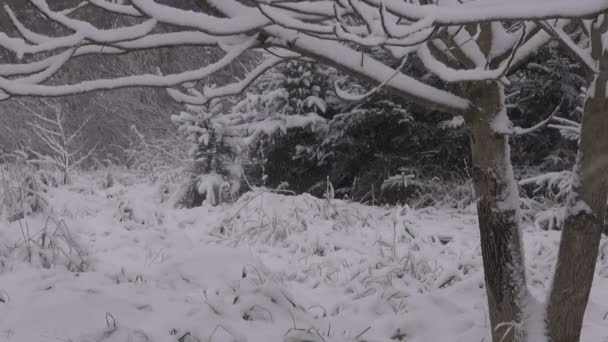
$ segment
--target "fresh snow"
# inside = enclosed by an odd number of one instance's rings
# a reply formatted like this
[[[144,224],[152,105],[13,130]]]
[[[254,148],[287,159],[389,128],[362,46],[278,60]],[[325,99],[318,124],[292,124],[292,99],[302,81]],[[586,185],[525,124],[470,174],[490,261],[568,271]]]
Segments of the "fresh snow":
[[[338,200],[318,199],[308,195],[290,196],[260,191],[247,193],[235,203],[189,209],[173,209],[163,190],[176,188],[170,181],[154,185],[134,182],[135,177],[125,172],[114,172],[115,186],[104,190],[97,180],[104,174],[77,175],[72,186],[51,189],[47,195],[50,205],[49,214],[39,214],[11,223],[0,219],[0,341],[26,342],[226,341],[409,341],[490,341],[476,214],[473,207],[465,209],[412,209],[407,207],[372,207]],[[560,233],[524,226],[524,240],[528,254],[527,265],[531,309],[539,313],[546,293]],[[601,341],[608,333],[604,318],[607,311],[608,243],[604,240],[581,340]],[[533,314],[528,329],[539,330],[543,323]],[[31,236],[32,263],[28,259],[24,236]],[[47,243],[44,249],[38,245],[45,226]],[[47,246],[52,239],[56,248]]]

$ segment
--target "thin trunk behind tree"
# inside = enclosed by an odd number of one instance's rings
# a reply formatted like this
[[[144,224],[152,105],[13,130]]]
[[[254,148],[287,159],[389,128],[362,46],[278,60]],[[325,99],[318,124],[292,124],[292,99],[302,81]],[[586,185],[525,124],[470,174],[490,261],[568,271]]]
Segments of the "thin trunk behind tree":
[[[519,196],[512,170],[508,137],[496,133],[493,128],[495,120],[505,113],[503,90],[501,85],[494,81],[467,82],[464,87],[466,97],[474,104],[476,109],[465,114],[465,121],[470,137],[472,156],[472,175],[476,196],[487,297],[493,338],[494,342],[503,342],[524,341],[526,337],[522,327],[523,316],[522,305],[527,295],[524,261],[520,232],[519,215]]]
[[[588,89],[589,93],[584,109],[577,161],[574,172],[574,179],[572,193],[568,205],[568,215],[563,228],[552,289],[549,295],[547,310],[547,328],[549,337],[552,342],[576,342],[580,340],[583,320],[592,284],[606,209],[606,201],[608,193],[608,102],[606,96],[606,83],[608,79],[608,56],[604,50],[601,36],[608,30],[608,21],[605,20],[599,27],[593,25],[591,36],[593,58],[598,62],[599,70]]]

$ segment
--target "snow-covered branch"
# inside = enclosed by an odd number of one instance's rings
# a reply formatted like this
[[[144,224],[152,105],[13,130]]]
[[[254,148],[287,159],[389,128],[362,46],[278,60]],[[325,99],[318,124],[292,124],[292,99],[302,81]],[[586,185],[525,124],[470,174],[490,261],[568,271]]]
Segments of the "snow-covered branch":
[[[560,27],[556,27],[552,25],[545,21],[541,21],[539,24],[545,31],[557,39],[562,42],[562,43],[579,62],[592,72],[597,72],[597,67],[596,63],[589,52],[583,49],[576,44]]]
[[[335,91],[337,96],[342,99],[346,101],[353,102],[359,102],[364,100],[379,92],[385,86],[395,77],[399,74],[401,70],[404,66],[407,61],[407,58],[403,58],[401,63],[395,71],[395,73],[375,87],[369,91],[365,93],[361,94],[351,94],[344,90],[342,90],[337,82],[335,84]]]
[[[85,0],[89,3],[106,10],[110,12],[127,15],[137,17],[141,17],[142,13],[134,7],[129,5],[125,5],[112,2],[105,0]]]
[[[520,136],[530,134],[535,132],[547,126],[552,127],[549,124],[555,117],[564,102],[564,98],[561,98],[560,102],[547,118],[536,124],[530,127],[526,128],[518,127],[514,127],[501,130],[497,129],[495,133],[514,136]]]
[[[257,37],[251,37],[249,40],[236,46],[222,58],[218,61],[210,64],[199,69],[168,75],[159,75],[149,74],[129,76],[107,79],[103,79],[87,81],[83,81],[77,84],[65,85],[45,85],[26,83],[20,79],[14,80],[0,77],[0,89],[8,94],[26,96],[24,95],[41,96],[61,96],[81,93],[99,90],[105,90],[129,87],[173,87],[184,83],[201,80],[229,65],[243,53],[257,44]]]
[[[589,0],[578,2],[574,2],[567,0],[522,0],[506,1],[494,0],[484,1],[482,5],[477,1],[468,1],[462,2],[454,1],[445,6],[431,4],[422,6],[399,0],[362,0],[368,4],[378,6],[384,5],[388,11],[395,15],[412,21],[427,20],[436,25],[462,25],[493,21],[521,20],[523,18],[530,20],[565,18],[583,18],[595,16],[605,11],[608,7],[608,3],[602,0]]]
[[[560,117],[554,117],[553,119],[554,123],[549,124],[548,127],[553,128],[559,130],[560,134],[565,138],[569,140],[577,141],[580,137],[581,129],[581,124],[578,122],[564,118]]]
[[[178,102],[185,103],[192,105],[202,105],[213,99],[223,97],[233,96],[241,94],[254,82],[268,70],[288,60],[300,57],[300,55],[285,51],[282,56],[276,55],[272,55],[248,73],[248,74],[243,80],[223,86],[214,88],[210,87],[205,87],[202,92],[199,91],[194,88],[189,88],[187,93],[174,88],[169,88],[168,92],[171,97]]]
[[[551,38],[558,38],[570,46],[559,25],[549,24],[546,19],[590,16],[608,7],[605,1],[589,0],[574,6],[570,1],[556,0],[547,6],[546,0],[516,0],[517,4],[490,0],[481,4],[475,2],[442,1],[440,5],[424,5],[396,0],[338,0],[334,1],[256,0],[245,2],[234,0],[204,0],[202,8],[211,9],[187,10],[152,0],[133,0],[126,4],[103,0],[88,0],[75,8],[61,11],[53,9],[48,0],[28,0],[47,20],[63,27],[57,34],[40,33],[28,27],[10,7],[4,7],[21,38],[0,32],[0,45],[26,61],[12,64],[0,64],[0,100],[15,96],[59,96],[128,87],[166,87],[177,101],[200,105],[212,98],[234,95],[242,92],[258,77],[281,62],[279,57],[266,61],[236,83],[185,92],[177,90],[186,83],[201,81],[234,62],[247,50],[262,48],[287,51],[284,57],[302,56],[314,59],[376,85],[376,90],[382,88],[410,98],[421,104],[451,112],[466,111],[470,106],[469,101],[453,94],[427,85],[374,58],[369,48],[382,48],[400,59],[416,51],[427,67],[446,81],[503,79],[513,66],[518,65]],[[85,55],[121,54],[139,50],[188,45],[193,46],[219,46],[227,52],[222,59],[196,69],[165,75],[154,74],[122,75],[116,78],[83,80],[70,84],[50,84],[46,82],[74,58]],[[131,18],[127,24],[108,29],[99,28],[74,13],[84,6],[96,8],[106,15]],[[510,33],[500,22],[489,25],[493,41],[488,48],[479,44],[481,28],[471,29],[475,24],[498,20],[530,20],[534,22],[519,27],[537,28]],[[466,67],[454,68],[432,54],[431,48],[446,47],[444,54]]]

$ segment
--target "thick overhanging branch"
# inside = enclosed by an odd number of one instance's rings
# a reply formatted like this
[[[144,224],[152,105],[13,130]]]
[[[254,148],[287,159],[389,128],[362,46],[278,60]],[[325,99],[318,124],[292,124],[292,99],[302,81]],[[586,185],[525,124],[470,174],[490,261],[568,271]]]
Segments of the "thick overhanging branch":
[[[421,82],[400,72],[395,75],[395,69],[386,65],[367,54],[359,52],[347,46],[309,36],[299,35],[296,32],[277,27],[270,27],[265,30],[277,35],[292,39],[293,43],[291,49],[304,55],[335,67],[343,72],[374,83],[381,83],[388,80],[385,85],[385,89],[406,97],[419,104],[450,112],[459,112],[467,110],[470,106],[469,101],[446,91],[441,90]]]
[[[356,76],[357,78],[380,84],[388,80],[385,89],[408,98],[417,103],[425,106],[450,112],[457,112],[466,111],[470,106],[469,101],[446,91],[435,88],[399,72],[394,77],[395,69],[386,65],[368,54],[356,50],[338,41],[319,38],[299,31],[286,28],[279,25],[264,26],[263,32],[268,35],[271,44],[276,41],[278,46],[291,50],[305,56],[335,67],[343,72]],[[258,9],[245,6],[234,0],[207,0],[208,3],[228,17],[251,15]]]
[[[239,57],[244,52],[258,44],[257,36],[253,36],[246,42],[233,47],[231,51],[218,61],[201,68],[180,73],[167,75],[166,76],[150,74],[138,75],[121,77],[110,79],[103,79],[88,81],[84,81],[76,84],[66,85],[50,85],[30,84],[8,79],[0,76],[0,89],[8,94],[18,96],[61,96],[70,95],[100,90],[106,90],[130,87],[159,87],[164,88],[177,86],[184,83],[201,80],[209,76],[227,66]]]
[[[140,24],[105,30],[99,29],[87,22],[68,17],[69,11],[55,11],[50,8],[45,0],[30,0],[36,9],[45,15],[46,19],[59,24],[74,32],[64,36],[53,37],[34,32],[21,22],[12,10],[5,6],[6,12],[19,33],[25,39],[8,37],[5,33],[0,33],[0,46],[7,48],[19,57],[29,54],[33,55],[28,62],[0,64],[0,100],[5,100],[13,96],[60,96],[100,90],[114,89],[128,87],[169,87],[176,86],[184,82],[197,81],[210,75],[231,63],[246,50],[253,48],[258,44],[257,35],[212,35],[196,30],[186,30],[158,33],[152,32],[158,21],[154,18],[147,19],[133,6],[118,5],[99,0],[90,2],[94,5],[115,13],[144,17]],[[198,69],[166,76],[152,75],[127,75],[111,79],[83,81],[67,85],[44,85],[43,83],[58,72],[69,60],[75,57],[94,54],[98,55],[127,53],[133,51],[171,46],[220,46],[227,52],[226,56],[217,62]],[[142,1],[153,9],[158,9],[152,1]],[[35,60],[40,53],[44,57]],[[229,20],[223,23],[233,23]],[[169,7],[166,9],[179,10]]]

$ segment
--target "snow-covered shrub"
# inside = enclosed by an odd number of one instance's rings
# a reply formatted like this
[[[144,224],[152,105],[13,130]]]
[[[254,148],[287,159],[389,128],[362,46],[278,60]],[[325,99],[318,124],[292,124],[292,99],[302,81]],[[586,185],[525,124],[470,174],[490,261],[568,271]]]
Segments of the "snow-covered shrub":
[[[335,95],[334,82],[338,80],[339,73],[334,69],[320,64],[293,60],[277,68],[263,77],[252,87],[250,98],[243,103],[255,103],[255,107],[260,111],[262,103],[264,106],[263,111],[287,114],[299,114],[314,113],[328,118],[332,116],[332,111],[343,106],[349,107]]]
[[[507,96],[506,100],[510,118],[515,125],[522,127],[530,127],[547,118],[554,108],[560,105],[558,116],[568,120],[579,120],[584,99],[581,88],[587,84],[585,80],[585,70],[566,52],[564,47],[557,44],[549,44],[539,50],[535,58],[524,68],[519,69],[511,78],[511,85],[507,87]],[[545,172],[559,171],[571,168],[574,162],[576,151],[576,140],[563,139],[558,129],[544,129],[537,133],[520,136],[511,140],[514,167],[526,169],[535,166],[539,167]],[[550,127],[558,122],[553,122],[548,125]]]
[[[372,203],[408,203],[417,199],[422,192],[420,186],[436,177],[452,179],[459,172],[458,177],[464,178],[463,165],[467,149],[464,129],[438,125],[444,117],[432,113],[421,112],[419,108],[412,108],[399,99],[383,94],[334,115],[329,122],[327,133],[318,140],[297,146],[296,159],[301,162],[302,168],[298,173],[316,176],[316,181],[306,189],[295,189],[299,191],[307,191],[315,195],[320,195],[325,183],[325,176],[329,176],[336,189],[336,197]],[[402,170],[407,170],[406,174],[416,174],[416,179],[403,186],[393,186],[401,183],[391,183],[391,177],[395,176],[399,178]],[[448,138],[443,141],[438,136]]]
[[[545,210],[540,211],[535,215],[534,222],[535,226],[543,230],[560,230],[563,225],[565,221],[565,208],[559,207],[551,207]]]
[[[154,226],[163,223],[164,219],[164,215],[159,204],[159,187],[145,184],[140,184],[127,189],[122,188],[110,189],[108,195],[117,199],[117,207],[114,217],[121,222],[132,222],[146,226]]]
[[[49,167],[57,168],[62,173],[61,184],[67,184],[71,183],[71,175],[74,169],[78,167],[92,155],[97,145],[88,150],[83,150],[84,139],[82,133],[83,129],[92,117],[91,116],[84,120],[77,129],[70,131],[67,127],[67,120],[62,108],[58,105],[52,105],[44,101],[45,106],[52,110],[53,115],[45,115],[36,111],[43,111],[48,108],[34,108],[29,111],[35,116],[35,120],[29,123],[35,135],[41,142],[44,147],[39,150],[30,148],[27,149],[32,158],[28,158],[28,163]]]
[[[312,83],[312,79],[319,76],[306,71],[304,66],[294,64],[298,78],[280,77],[275,74],[261,78],[254,91],[246,94],[236,102],[231,103],[215,100],[203,106],[188,106],[187,111],[171,117],[192,144],[190,155],[192,159],[189,180],[184,186],[177,202],[177,206],[190,207],[199,205],[205,200],[214,205],[226,201],[233,201],[240,192],[244,169],[251,169],[250,165],[261,165],[262,170],[276,161],[268,158],[268,149],[282,136],[304,131],[315,132],[323,129],[326,120],[319,114],[326,111],[327,105],[324,99],[320,97],[321,88]],[[263,170],[258,177],[249,177],[249,185],[264,183],[266,174]],[[295,83],[308,85],[307,91],[296,91],[284,85]],[[196,89],[189,89],[196,94]]]
[[[334,84],[340,76],[335,69],[316,63],[311,63],[299,61],[290,61],[262,79],[253,91],[263,92],[267,89],[276,89],[284,94],[285,99],[281,111],[286,114],[297,115],[313,113],[327,120],[331,119],[337,111],[353,105],[344,102],[337,97],[334,90]],[[259,150],[260,156],[261,171],[265,177],[264,184],[274,188],[282,184],[297,192],[307,191],[311,186],[320,180],[326,180],[327,171],[318,167],[313,160],[297,157],[300,146],[315,146],[327,133],[328,125],[323,125],[322,129],[310,130],[292,130],[266,140]]]
[[[339,100],[331,88],[324,99],[327,106],[324,116],[329,119],[328,130],[317,136],[287,135],[269,143],[266,172],[269,184],[275,186],[283,182],[289,183],[289,188],[297,192],[309,192],[322,197],[327,175],[336,188],[337,196],[367,201],[372,197],[378,202],[410,201],[436,203],[436,200],[422,199],[416,200],[410,194],[382,196],[391,192],[381,190],[384,181],[400,173],[399,169],[404,167],[415,172],[417,182],[436,185],[435,176],[450,181],[467,179],[466,166],[469,159],[468,142],[462,116],[451,118],[442,113],[430,112],[425,108],[417,107],[382,92],[356,103]],[[571,112],[579,105],[579,87],[585,83],[578,65],[563,55],[554,44],[539,51],[536,63],[514,75],[507,100],[509,115],[518,126],[529,127],[539,122],[564,98],[559,114],[570,120],[579,114]],[[563,141],[555,129],[512,139],[513,154],[517,169],[526,171],[530,165],[539,165],[543,170],[556,171],[572,164],[575,148],[573,141]],[[360,93],[371,87],[328,73],[331,82],[338,79],[340,88],[347,89],[351,93]],[[407,73],[415,74],[421,72],[414,57],[407,67]],[[297,74],[298,68],[283,70],[279,68],[278,72],[286,75]],[[427,80],[442,88],[442,83],[431,78]],[[407,186],[413,190],[415,181]],[[412,192],[426,195],[426,191]],[[295,89],[305,88],[296,84]]]
[[[565,214],[563,206],[572,188],[572,171],[568,170],[561,171],[542,173],[538,175],[522,179],[518,182],[522,189],[527,201],[531,203],[527,205],[533,209],[526,216],[534,216],[533,221],[536,227],[545,230],[560,230],[565,220]]]
[[[572,170],[574,149],[557,148],[546,157],[541,165],[541,171],[537,170],[533,176],[527,176],[520,180],[519,184],[530,201],[535,201],[534,225],[544,230],[556,230],[561,229],[565,219],[563,206],[572,188]],[[577,97],[573,100],[578,106],[573,112],[569,113],[570,118],[565,118],[566,115],[553,117],[548,126],[554,134],[559,133],[562,141],[575,146],[579,139],[580,133],[580,124],[576,116],[581,113],[583,104],[586,94],[586,89],[580,88]]]
[[[37,168],[24,162],[22,159],[18,158],[15,162],[0,164],[1,179],[0,194],[0,215],[4,216],[8,221],[13,221],[21,219],[29,215],[46,211],[49,204],[46,194],[49,186],[56,186],[55,180],[52,174],[46,170]]]
[[[396,173],[401,166],[416,169],[422,181],[457,171],[464,161],[467,153],[465,128],[437,124],[446,120],[446,115],[415,107],[399,98],[380,92],[364,101],[354,102],[339,98],[334,84],[350,91],[363,91],[367,86],[345,77],[334,69],[320,64],[301,61],[291,61],[262,77],[242,96],[234,102],[214,100],[203,106],[189,106],[179,115],[173,116],[173,120],[193,145],[191,152],[193,166],[179,197],[178,206],[187,207],[200,205],[214,188],[214,195],[210,203],[217,202],[219,189],[230,183],[231,197],[236,197],[244,173],[250,185],[262,185],[272,188],[282,186],[297,193],[309,192],[322,197],[328,175],[335,188],[338,197],[360,199],[369,194],[380,196],[383,181]],[[201,97],[202,93],[195,88],[186,88],[191,95]],[[236,174],[229,170],[239,170]]]
[[[179,125],[179,130],[185,135],[192,146],[189,153],[192,160],[188,173],[188,180],[184,183],[177,196],[176,206],[189,208],[199,206],[206,200],[213,205],[230,200],[237,195],[240,188],[240,169],[237,158],[237,151],[223,140],[220,127],[214,125],[213,119],[217,119],[217,116],[221,115],[222,107],[219,102],[214,101],[208,105],[190,109],[196,110],[195,114],[184,112],[177,116],[172,116],[172,120]],[[226,188],[231,196],[226,197],[221,196]]]
[[[540,196],[558,201],[560,202],[565,200],[572,186],[572,171],[561,171],[559,172],[549,172],[536,176],[522,179],[519,183],[526,191],[530,197],[536,196]]]
[[[188,158],[187,143],[179,134],[172,137],[155,137],[154,135],[148,136],[144,135],[137,126],[132,125],[130,129],[132,133],[130,143],[123,151],[125,163],[129,169],[138,171],[151,181],[154,181],[177,168],[183,167],[187,164]]]
[[[325,127],[312,133],[305,130],[294,130],[265,141],[260,159],[263,169],[259,172],[266,176],[266,185],[274,188],[287,183],[287,188],[297,193],[308,192],[320,197],[325,192],[327,176],[336,189],[338,198],[367,199],[374,197],[383,203],[381,187],[384,180],[397,173],[399,168],[406,167],[419,171],[421,181],[437,176],[445,176],[445,171],[453,172],[459,169],[465,159],[468,151],[465,130],[461,127],[441,127],[437,124],[445,120],[446,114],[430,112],[426,109],[415,107],[399,98],[380,91],[365,99],[354,102],[342,97],[344,88],[353,93],[365,92],[370,86],[346,77],[330,67],[298,61],[292,61],[283,67],[279,67],[268,77],[264,78],[252,89],[256,94],[273,91],[283,94],[282,101],[274,101],[285,113],[300,114],[312,111],[327,120]],[[336,92],[336,84],[342,90]],[[391,58],[386,55],[378,58]]]
[[[397,103],[387,100],[381,100],[334,116],[330,122],[328,132],[320,143],[310,146],[299,146],[299,158],[311,158],[320,166],[326,166],[329,170],[329,177],[339,193],[353,194],[351,198],[360,198],[371,190],[371,181],[379,189],[382,181],[392,172],[390,163],[395,155],[397,145],[395,139],[398,135],[393,134],[396,130],[401,131],[399,135],[404,136],[413,119],[408,111]],[[361,170],[375,163],[383,172],[379,174],[375,172],[362,175]],[[351,188],[355,178],[357,176],[359,189]],[[379,183],[376,177],[382,178]]]

